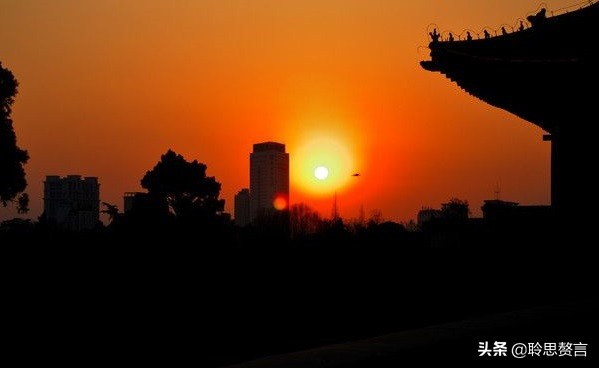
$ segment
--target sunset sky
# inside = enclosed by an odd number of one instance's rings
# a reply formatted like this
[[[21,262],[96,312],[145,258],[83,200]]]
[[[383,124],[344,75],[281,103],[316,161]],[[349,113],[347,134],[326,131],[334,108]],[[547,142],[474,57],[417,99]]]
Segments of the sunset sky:
[[[42,183],[46,174],[99,176],[102,200],[122,206],[122,192],[141,190],[139,181],[169,147],[189,160],[196,159],[208,165],[208,174],[220,181],[227,211],[233,212],[233,194],[249,185],[249,156],[254,142],[273,141],[285,143],[291,159],[291,203],[304,202],[329,217],[335,191],[342,217],[357,217],[362,204],[367,214],[379,208],[385,219],[399,221],[412,220],[423,206],[436,207],[453,196],[469,200],[474,215],[479,215],[483,199],[493,199],[499,182],[502,199],[529,204],[549,204],[549,143],[542,143],[542,130],[504,111],[492,107],[471,96],[439,74],[423,71],[418,62],[428,58],[427,28],[431,23],[459,35],[464,30],[498,29],[505,24],[513,24],[539,9],[540,0],[512,0],[489,2],[476,0],[432,1],[366,0],[106,0],[0,1],[0,59],[21,83],[12,114],[20,147],[28,150],[31,157],[26,169],[33,218],[40,215],[42,207]],[[330,179],[318,181],[311,171],[318,165],[328,166]],[[545,1],[551,11],[572,4],[577,0]],[[15,212],[0,208],[0,218],[12,217]]]

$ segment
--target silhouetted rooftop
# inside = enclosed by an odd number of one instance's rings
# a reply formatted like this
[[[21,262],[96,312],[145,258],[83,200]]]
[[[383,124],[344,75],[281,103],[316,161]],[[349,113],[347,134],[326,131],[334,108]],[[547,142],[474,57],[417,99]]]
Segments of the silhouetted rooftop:
[[[265,142],[261,143],[255,144],[253,146],[253,152],[272,151],[278,151],[284,153],[285,153],[285,145],[280,143],[274,142]]]
[[[599,21],[599,3],[591,4],[575,11],[552,17],[546,18],[529,28],[483,39],[430,42],[431,60],[420,62],[424,69],[443,73],[467,92],[494,106],[507,110],[553,133],[560,124],[577,124],[586,117],[595,115],[594,100],[586,91],[596,88],[599,77],[599,72],[596,67],[599,44],[596,40]]]
[[[578,4],[575,11],[548,17],[545,8],[527,18],[531,25],[528,29],[523,25],[510,33],[505,27],[498,36],[493,36],[487,31],[483,39],[475,39],[470,32],[464,41],[451,36],[444,42],[436,29],[430,33],[432,41],[429,45],[431,60],[421,62],[422,67],[429,71],[440,72],[456,83],[465,91],[491,105],[508,111],[550,133],[544,140],[551,140],[551,203],[563,221],[574,221],[570,214],[583,211],[588,199],[592,197],[594,179],[590,171],[578,168],[596,166],[597,157],[595,136],[589,133],[597,114],[597,96],[594,92],[599,84],[597,28],[599,21],[599,3],[590,1]]]

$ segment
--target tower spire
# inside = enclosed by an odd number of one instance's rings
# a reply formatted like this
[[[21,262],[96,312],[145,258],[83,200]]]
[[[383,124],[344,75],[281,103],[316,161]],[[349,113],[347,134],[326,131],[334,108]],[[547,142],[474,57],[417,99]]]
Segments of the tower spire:
[[[497,181],[496,184],[495,192],[496,198],[496,200],[500,200],[501,189],[500,185],[500,181]]]
[[[334,198],[332,212],[332,220],[335,221],[339,219],[339,215],[337,201],[337,194],[335,191]]]

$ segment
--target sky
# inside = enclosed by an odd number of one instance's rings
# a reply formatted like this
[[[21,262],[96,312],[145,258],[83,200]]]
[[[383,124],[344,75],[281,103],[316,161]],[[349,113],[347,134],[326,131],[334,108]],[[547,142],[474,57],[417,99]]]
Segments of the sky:
[[[169,148],[191,160],[195,159],[208,165],[207,173],[221,182],[227,211],[232,212],[235,192],[249,186],[249,155],[255,142],[274,141],[285,143],[291,159],[291,203],[304,202],[329,217],[336,194],[340,216],[355,219],[363,206],[366,215],[379,209],[384,219],[398,221],[414,219],[421,207],[437,207],[454,196],[469,201],[473,216],[479,216],[483,199],[495,199],[498,187],[500,198],[525,204],[550,204],[550,145],[542,142],[542,129],[472,97],[438,73],[424,72],[418,62],[428,59],[427,32],[433,27],[459,34],[466,30],[498,29],[503,25],[512,25],[539,9],[540,1],[508,0],[490,3],[473,0],[438,1],[360,0],[106,0],[0,1],[0,61],[14,73],[20,84],[12,115],[20,147],[28,150],[31,158],[26,166],[32,218],[42,212],[42,183],[46,175],[76,174],[100,177],[102,200],[122,207],[122,193],[141,190],[139,182]],[[314,179],[312,169],[321,165],[328,166],[330,177],[325,180]],[[574,4],[576,0],[545,1],[550,11]],[[14,217],[14,211],[0,208],[0,218]]]

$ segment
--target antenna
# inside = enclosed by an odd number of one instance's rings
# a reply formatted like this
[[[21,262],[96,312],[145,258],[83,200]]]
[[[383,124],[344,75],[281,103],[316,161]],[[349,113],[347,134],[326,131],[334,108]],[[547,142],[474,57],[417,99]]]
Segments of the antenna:
[[[334,221],[339,219],[338,207],[337,202],[337,192],[335,192],[334,197],[334,199],[332,211],[332,220]]]
[[[496,195],[496,200],[500,200],[501,189],[500,185],[500,182],[499,179],[496,183],[495,193]]]

